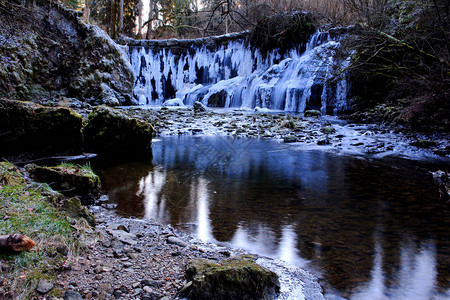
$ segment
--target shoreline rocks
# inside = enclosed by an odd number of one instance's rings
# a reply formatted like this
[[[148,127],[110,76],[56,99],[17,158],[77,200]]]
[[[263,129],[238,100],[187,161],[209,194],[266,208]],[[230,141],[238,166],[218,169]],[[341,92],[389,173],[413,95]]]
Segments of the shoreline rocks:
[[[247,256],[237,256],[235,257],[215,262],[208,260],[200,259],[191,261],[186,267],[185,271],[188,282],[184,289],[184,294],[192,299],[271,299],[275,299],[280,290],[280,284],[277,274],[255,263],[251,257]]]
[[[82,118],[78,113],[71,109],[60,107],[56,108],[46,107],[29,102],[0,99],[0,154],[7,155],[16,152],[31,152],[42,155],[75,149],[79,149],[82,141],[81,128],[82,130]]]
[[[128,117],[116,110],[101,106],[94,109],[88,117],[86,125],[83,132],[86,145],[91,150],[102,154],[107,157],[113,157],[117,160],[124,159],[121,156],[137,158],[138,157],[151,158],[151,148],[150,148],[152,136],[154,131],[152,125],[137,119]]]

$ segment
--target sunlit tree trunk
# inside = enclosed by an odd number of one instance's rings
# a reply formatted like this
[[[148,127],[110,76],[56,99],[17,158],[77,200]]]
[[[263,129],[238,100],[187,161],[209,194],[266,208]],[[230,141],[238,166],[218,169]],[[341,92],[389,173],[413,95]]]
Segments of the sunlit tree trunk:
[[[115,0],[111,0],[111,16],[110,33],[111,37],[115,38],[116,36],[116,2]]]
[[[124,23],[123,19],[124,11],[124,0],[120,0],[120,21],[119,32],[121,33],[123,29]]]
[[[86,24],[89,24],[90,20],[90,2],[89,0],[85,0],[85,6],[83,16],[83,18]]]
[[[146,39],[151,39],[152,24],[153,16],[153,0],[149,0],[149,18],[147,26],[148,26],[147,32]]]
[[[141,0],[139,0],[138,5],[138,29],[137,38],[140,39],[142,38],[142,31],[143,15],[142,17],[143,9],[143,4]]]

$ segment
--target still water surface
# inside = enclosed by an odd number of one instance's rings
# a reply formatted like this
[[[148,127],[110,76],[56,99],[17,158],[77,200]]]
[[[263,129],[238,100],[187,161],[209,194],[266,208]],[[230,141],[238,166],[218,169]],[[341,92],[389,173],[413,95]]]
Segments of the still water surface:
[[[334,155],[324,151],[300,149],[293,145],[253,139],[235,139],[227,137],[202,137],[182,136],[161,138],[153,142],[153,162],[132,162],[100,170],[104,192],[108,194],[110,201],[118,204],[117,211],[118,215],[152,219],[169,224],[192,233],[204,241],[221,242],[258,254],[279,258],[297,266],[306,268],[318,277],[328,296],[337,295],[354,299],[450,299],[450,212],[434,204],[440,201],[437,190],[426,170],[442,167],[392,159],[376,160]]]

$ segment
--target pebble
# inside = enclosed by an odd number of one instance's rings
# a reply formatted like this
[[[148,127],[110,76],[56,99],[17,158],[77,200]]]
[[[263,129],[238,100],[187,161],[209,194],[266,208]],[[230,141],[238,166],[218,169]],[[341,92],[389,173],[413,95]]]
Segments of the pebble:
[[[36,289],[38,293],[45,294],[49,292],[54,288],[54,284],[53,283],[46,280],[40,280],[40,281]]]
[[[82,296],[77,292],[70,290],[64,293],[63,299],[66,300],[82,300]]]

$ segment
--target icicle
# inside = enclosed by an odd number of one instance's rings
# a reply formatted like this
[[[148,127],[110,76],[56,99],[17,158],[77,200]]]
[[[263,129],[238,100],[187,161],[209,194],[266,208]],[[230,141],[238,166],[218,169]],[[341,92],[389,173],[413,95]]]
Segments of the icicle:
[[[231,40],[213,49],[193,43],[190,48],[179,50],[181,54],[174,55],[170,48],[159,47],[157,51],[136,47],[131,48],[130,59],[137,78],[134,90],[134,96],[140,104],[160,105],[166,100],[179,97],[187,105],[192,105],[196,101],[201,101],[206,105],[217,107],[246,107],[253,108],[257,106],[269,109],[302,112],[309,107],[319,105],[321,110],[325,112],[330,101],[329,97],[334,97],[334,111],[340,111],[345,108],[348,90],[347,82],[344,75],[333,86],[326,83],[332,75],[335,51],[340,44],[330,40],[326,32],[317,32],[310,37],[305,53],[299,53],[301,48],[293,49],[283,56],[276,50],[263,56],[260,51],[249,46],[242,40]]]

